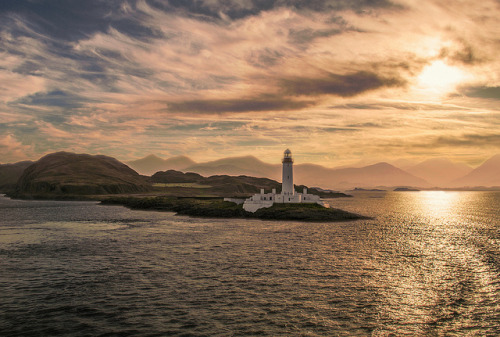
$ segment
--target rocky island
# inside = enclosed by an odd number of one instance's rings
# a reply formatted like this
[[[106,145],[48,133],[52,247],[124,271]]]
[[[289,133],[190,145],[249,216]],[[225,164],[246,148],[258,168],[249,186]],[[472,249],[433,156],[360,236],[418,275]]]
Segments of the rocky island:
[[[335,222],[368,219],[370,218],[338,209],[330,208],[326,208],[317,204],[310,203],[294,204],[289,203],[279,204],[275,204],[268,208],[262,208],[253,213],[245,211],[242,206],[231,202],[225,201],[221,198],[195,198],[157,197],[109,197],[100,201],[104,205],[120,205],[128,207],[132,209],[175,212],[179,215],[184,215],[197,217],[220,218],[230,218],[276,220],[288,220],[308,222]]]

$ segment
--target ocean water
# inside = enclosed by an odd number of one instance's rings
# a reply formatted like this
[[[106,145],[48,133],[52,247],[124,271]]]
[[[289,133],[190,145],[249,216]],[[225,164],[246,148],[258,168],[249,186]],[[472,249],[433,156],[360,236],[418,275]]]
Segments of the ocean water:
[[[500,336],[500,192],[389,192],[385,193],[358,193],[352,198],[329,200],[332,206],[374,217],[370,220],[334,223],[277,222],[254,220],[189,218],[168,213],[129,210],[119,206],[103,206],[90,202],[20,201],[0,197],[0,336],[344,336]]]

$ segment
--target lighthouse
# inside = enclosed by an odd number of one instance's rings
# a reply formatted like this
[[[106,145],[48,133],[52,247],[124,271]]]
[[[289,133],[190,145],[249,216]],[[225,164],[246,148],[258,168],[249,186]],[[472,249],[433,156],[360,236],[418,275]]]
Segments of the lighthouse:
[[[294,191],[293,176],[293,161],[290,149],[285,149],[284,156],[282,160],[283,167],[282,168],[282,195],[292,195],[296,192]]]
[[[272,193],[265,193],[263,188],[259,194],[255,194],[251,197],[243,201],[243,209],[248,212],[255,212],[259,209],[273,206],[276,203],[281,204],[315,203],[327,208],[327,205],[319,196],[307,193],[307,188],[303,188],[303,193],[296,193],[294,189],[293,176],[293,161],[290,149],[288,149],[284,151],[284,155],[282,161],[283,166],[282,169],[282,190],[280,194],[276,194],[276,189],[272,189]],[[223,200],[232,202],[241,203],[233,198],[226,198]]]

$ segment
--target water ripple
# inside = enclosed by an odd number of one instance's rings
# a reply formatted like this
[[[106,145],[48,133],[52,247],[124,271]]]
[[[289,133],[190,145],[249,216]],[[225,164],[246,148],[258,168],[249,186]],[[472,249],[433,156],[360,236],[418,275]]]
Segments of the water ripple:
[[[218,219],[195,219],[164,213],[131,211],[120,207],[103,207],[94,203],[42,202],[22,202],[0,198],[0,211],[3,215],[0,225],[0,336],[214,336],[263,335],[332,336],[500,335],[500,250],[500,193],[426,192],[421,193],[387,193],[374,198],[370,195],[359,195],[354,198],[331,200],[333,206],[376,217],[375,220],[329,224],[273,222]]]

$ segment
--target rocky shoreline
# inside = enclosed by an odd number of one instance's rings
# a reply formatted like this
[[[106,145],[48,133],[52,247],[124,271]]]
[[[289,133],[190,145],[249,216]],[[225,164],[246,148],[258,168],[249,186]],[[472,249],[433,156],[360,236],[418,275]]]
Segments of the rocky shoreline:
[[[121,205],[132,209],[145,210],[165,211],[174,212],[181,215],[210,218],[231,218],[252,219],[275,220],[286,220],[310,222],[334,222],[358,220],[371,218],[338,209],[332,208],[325,208],[316,204],[274,204],[272,207],[260,209],[254,213],[246,212],[241,206],[231,202],[225,201],[221,198],[185,198],[165,197],[159,196],[157,197],[110,197],[102,200],[100,204],[107,205]]]

